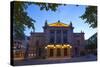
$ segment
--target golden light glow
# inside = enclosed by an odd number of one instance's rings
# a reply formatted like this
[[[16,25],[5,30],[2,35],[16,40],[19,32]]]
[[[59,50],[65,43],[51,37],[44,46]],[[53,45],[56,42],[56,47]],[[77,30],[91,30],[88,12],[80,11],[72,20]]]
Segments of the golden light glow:
[[[45,48],[45,49],[50,48],[72,48],[72,45],[71,47],[68,43],[68,45],[47,45]]]
[[[56,47],[62,47],[62,45],[56,45]]]
[[[53,45],[47,45],[45,48],[45,49],[50,48],[57,48]]]
[[[54,45],[47,45],[47,47],[54,47]]]
[[[69,47],[72,48],[72,46]]]
[[[47,47],[44,48],[47,49]]]
[[[64,46],[61,47],[64,48]]]
[[[70,25],[59,22],[56,22],[56,23],[49,24],[49,26],[60,27],[68,27]]]
[[[67,47],[67,45],[64,45],[64,47]]]
[[[70,47],[69,43],[67,46]]]

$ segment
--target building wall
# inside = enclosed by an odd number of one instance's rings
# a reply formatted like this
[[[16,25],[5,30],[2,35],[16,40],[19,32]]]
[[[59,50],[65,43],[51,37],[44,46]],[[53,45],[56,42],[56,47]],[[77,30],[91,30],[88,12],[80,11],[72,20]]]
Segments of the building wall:
[[[84,37],[84,33],[82,32],[80,33],[72,33],[74,34],[73,37],[74,41],[73,39],[74,45],[73,52],[73,56],[80,56],[81,51],[85,50],[84,49],[85,43]],[[77,53],[79,54],[76,54]]]
[[[79,33],[74,33],[73,31],[73,27],[72,26],[66,27],[50,27],[46,26],[46,28],[44,25],[43,29],[44,27],[44,32],[39,33],[41,32],[37,33],[38,32],[34,33],[36,32],[32,33],[32,35],[30,37],[29,46],[29,50],[27,50],[33,52],[34,55],[30,58],[37,58],[35,57],[39,58],[43,57],[42,58],[46,56],[47,54],[45,48],[45,46],[49,45],[50,43],[51,45],[50,40],[51,36],[50,31],[53,30],[54,32],[54,36],[55,34],[54,39],[54,43],[52,44],[57,44],[57,39],[59,39],[57,36],[57,34],[60,38],[60,35],[58,35],[60,33],[57,33],[57,29],[58,30],[62,31],[61,35],[61,42],[58,43],[61,44],[61,45],[65,43],[67,43],[71,45],[72,47],[71,54],[73,57],[78,56],[80,56],[80,53],[83,49],[84,51],[84,46],[85,42],[84,37],[84,33],[83,32]],[[64,37],[64,34],[62,34],[64,31],[68,31],[67,32],[65,35]],[[64,38],[67,38],[67,41],[65,42],[64,43]]]
[[[13,43],[13,48],[12,46],[13,50],[13,60],[23,60],[24,59],[25,51],[25,47],[23,42],[25,41],[19,40],[14,40]]]
[[[31,36],[29,43],[29,50],[28,48],[29,53],[33,54],[33,56],[29,56],[29,58],[37,58],[44,57],[45,53],[44,55],[44,49],[46,44],[45,43],[45,37],[44,33],[33,33]]]
[[[54,40],[56,41],[54,43],[57,43],[57,39],[59,39],[59,37],[61,38],[61,42],[60,43],[69,43],[72,44],[73,39],[72,39],[73,38],[73,29],[72,29],[69,27],[69,28],[60,27],[59,29],[58,27],[49,27],[45,29],[44,27],[45,31],[44,32],[46,36],[46,39],[49,44],[50,38],[52,37],[50,36],[51,34],[50,34],[50,31],[54,31]],[[66,42],[64,42],[64,38],[67,38],[67,41]],[[59,30],[61,34],[60,35],[58,35],[59,33],[57,31]],[[64,35],[64,30],[65,32],[68,32]],[[59,36],[59,37],[56,36]],[[61,36],[61,37],[60,36]]]

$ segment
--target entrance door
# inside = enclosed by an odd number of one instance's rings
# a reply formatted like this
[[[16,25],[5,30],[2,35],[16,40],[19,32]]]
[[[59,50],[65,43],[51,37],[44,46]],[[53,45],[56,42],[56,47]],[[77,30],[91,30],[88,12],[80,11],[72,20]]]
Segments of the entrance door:
[[[67,48],[64,48],[64,56],[67,56],[68,55]]]
[[[48,56],[53,57],[54,51],[54,49],[52,48],[50,48],[50,55]]]
[[[57,48],[57,55],[58,57],[61,56],[61,48]]]

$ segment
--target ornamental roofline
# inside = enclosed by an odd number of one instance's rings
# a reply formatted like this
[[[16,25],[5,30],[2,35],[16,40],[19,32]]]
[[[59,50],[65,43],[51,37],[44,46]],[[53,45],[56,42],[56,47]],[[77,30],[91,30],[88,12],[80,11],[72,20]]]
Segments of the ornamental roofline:
[[[48,26],[53,27],[69,27],[70,25],[60,22],[60,20],[59,20],[56,22],[48,24]]]

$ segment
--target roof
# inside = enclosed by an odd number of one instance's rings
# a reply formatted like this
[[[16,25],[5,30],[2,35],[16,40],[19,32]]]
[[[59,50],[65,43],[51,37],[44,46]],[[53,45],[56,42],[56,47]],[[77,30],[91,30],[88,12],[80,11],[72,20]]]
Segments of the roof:
[[[48,24],[49,26],[56,27],[69,27],[69,25],[67,24],[61,23],[63,22],[56,22],[54,23]]]

